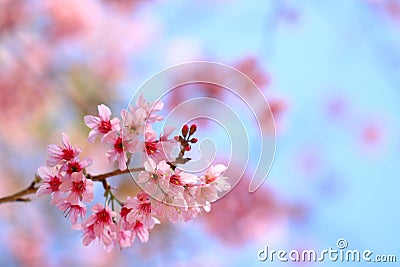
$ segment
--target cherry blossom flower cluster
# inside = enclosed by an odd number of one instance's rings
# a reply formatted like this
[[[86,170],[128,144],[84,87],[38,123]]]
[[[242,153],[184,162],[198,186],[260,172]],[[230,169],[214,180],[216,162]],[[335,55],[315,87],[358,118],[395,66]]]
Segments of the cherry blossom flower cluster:
[[[213,165],[200,177],[179,168],[177,164],[184,164],[191,159],[184,157],[186,152],[191,150],[191,144],[197,143],[197,138],[193,137],[198,128],[195,124],[183,126],[178,136],[170,137],[175,129],[167,126],[159,136],[153,129],[152,125],[163,120],[163,117],[156,113],[163,109],[163,104],[160,100],[153,103],[147,102],[142,94],[134,105],[130,105],[127,110],[121,110],[121,118],[111,118],[111,109],[104,104],[98,105],[98,116],[88,115],[84,117],[85,124],[91,129],[88,136],[88,142],[94,142],[97,138],[110,148],[105,155],[110,163],[117,162],[119,170],[101,175],[93,176],[87,173],[86,168],[94,163],[91,158],[80,158],[81,148],[71,144],[68,135],[63,132],[61,145],[52,144],[48,146],[47,166],[38,168],[38,174],[41,179],[41,185],[37,192],[38,196],[51,195],[51,204],[55,205],[71,220],[72,228],[83,231],[83,245],[87,246],[97,239],[108,252],[117,246],[122,249],[131,246],[137,236],[142,243],[148,241],[150,230],[162,221],[186,221],[210,211],[212,202],[218,199],[220,193],[231,188],[227,177],[222,176],[227,167],[221,164]],[[106,182],[108,177],[128,172],[137,173],[135,180],[142,190],[135,196],[128,196],[125,202],[118,199],[112,192],[113,188]],[[104,190],[105,204],[100,203],[92,205],[90,217],[86,218],[87,204],[94,201],[94,181],[101,182]],[[133,153],[140,153],[142,159],[138,168],[129,168]]]

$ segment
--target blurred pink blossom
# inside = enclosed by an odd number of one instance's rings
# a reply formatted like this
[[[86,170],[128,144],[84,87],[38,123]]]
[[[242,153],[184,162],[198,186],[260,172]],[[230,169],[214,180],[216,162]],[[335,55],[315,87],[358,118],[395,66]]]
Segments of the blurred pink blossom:
[[[285,221],[290,218],[290,214],[286,204],[282,202],[276,194],[270,190],[263,187],[251,195],[248,191],[248,186],[247,179],[242,179],[222,200],[214,203],[208,216],[204,218],[204,222],[208,231],[214,236],[219,238],[223,242],[232,245],[242,245],[249,241],[254,241],[267,235],[286,225]]]
[[[12,0],[1,0],[0,3],[0,34],[1,34],[6,31],[11,31],[20,23],[24,21],[28,18],[26,13],[27,9],[26,1],[22,0],[18,1]]]
[[[57,39],[68,37],[75,37],[78,35],[89,36],[95,33],[99,27],[101,12],[101,6],[97,1],[91,0],[82,1],[78,0],[45,0],[45,7],[50,19],[50,23],[49,25],[52,36]]]

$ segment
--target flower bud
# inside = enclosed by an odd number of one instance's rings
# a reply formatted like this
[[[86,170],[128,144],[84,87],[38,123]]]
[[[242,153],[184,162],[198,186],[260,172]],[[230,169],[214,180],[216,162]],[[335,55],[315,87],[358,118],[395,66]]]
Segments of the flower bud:
[[[191,146],[189,145],[188,144],[185,148],[186,151],[190,151],[191,150]]]
[[[198,141],[198,139],[196,138],[192,138],[192,140],[191,138],[189,142],[194,144],[195,143],[199,142]]]
[[[189,135],[193,135],[196,131],[197,129],[197,125],[196,124],[192,124],[190,128],[190,130]]]
[[[185,137],[187,136],[189,129],[189,128],[187,124],[185,124],[182,128],[181,133],[182,131],[182,136]]]

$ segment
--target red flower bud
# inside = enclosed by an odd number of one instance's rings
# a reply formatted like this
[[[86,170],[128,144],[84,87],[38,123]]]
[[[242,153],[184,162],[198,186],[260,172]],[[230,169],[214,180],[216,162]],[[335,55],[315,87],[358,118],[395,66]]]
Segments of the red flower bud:
[[[188,133],[189,129],[188,125],[186,123],[182,128],[182,132],[181,130],[183,137],[186,137]]]
[[[186,151],[190,151],[191,150],[191,146],[189,145],[188,144],[185,148]]]
[[[192,124],[190,128],[190,130],[189,135],[193,135],[196,131],[197,129],[197,125],[196,124]]]
[[[192,140],[191,138],[189,142],[193,143],[193,144],[198,142],[198,139],[196,138],[192,138]]]

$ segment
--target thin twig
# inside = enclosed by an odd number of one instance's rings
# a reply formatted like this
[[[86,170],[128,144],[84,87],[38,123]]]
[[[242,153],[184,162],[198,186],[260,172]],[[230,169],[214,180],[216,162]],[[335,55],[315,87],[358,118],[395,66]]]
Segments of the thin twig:
[[[38,189],[38,187],[35,187],[36,183],[37,183],[35,179],[34,181],[32,181],[30,185],[26,188],[11,195],[4,197],[0,198],[0,204],[11,202],[28,202],[32,200],[29,198],[25,198],[24,196],[36,193],[36,192]]]
[[[144,171],[144,168],[140,167],[142,168],[137,168],[127,169],[122,171],[118,169],[114,171],[108,173],[97,175],[93,175],[87,174],[87,178],[92,180],[95,181],[101,181],[113,176],[115,176],[128,173],[131,172],[137,172]]]

